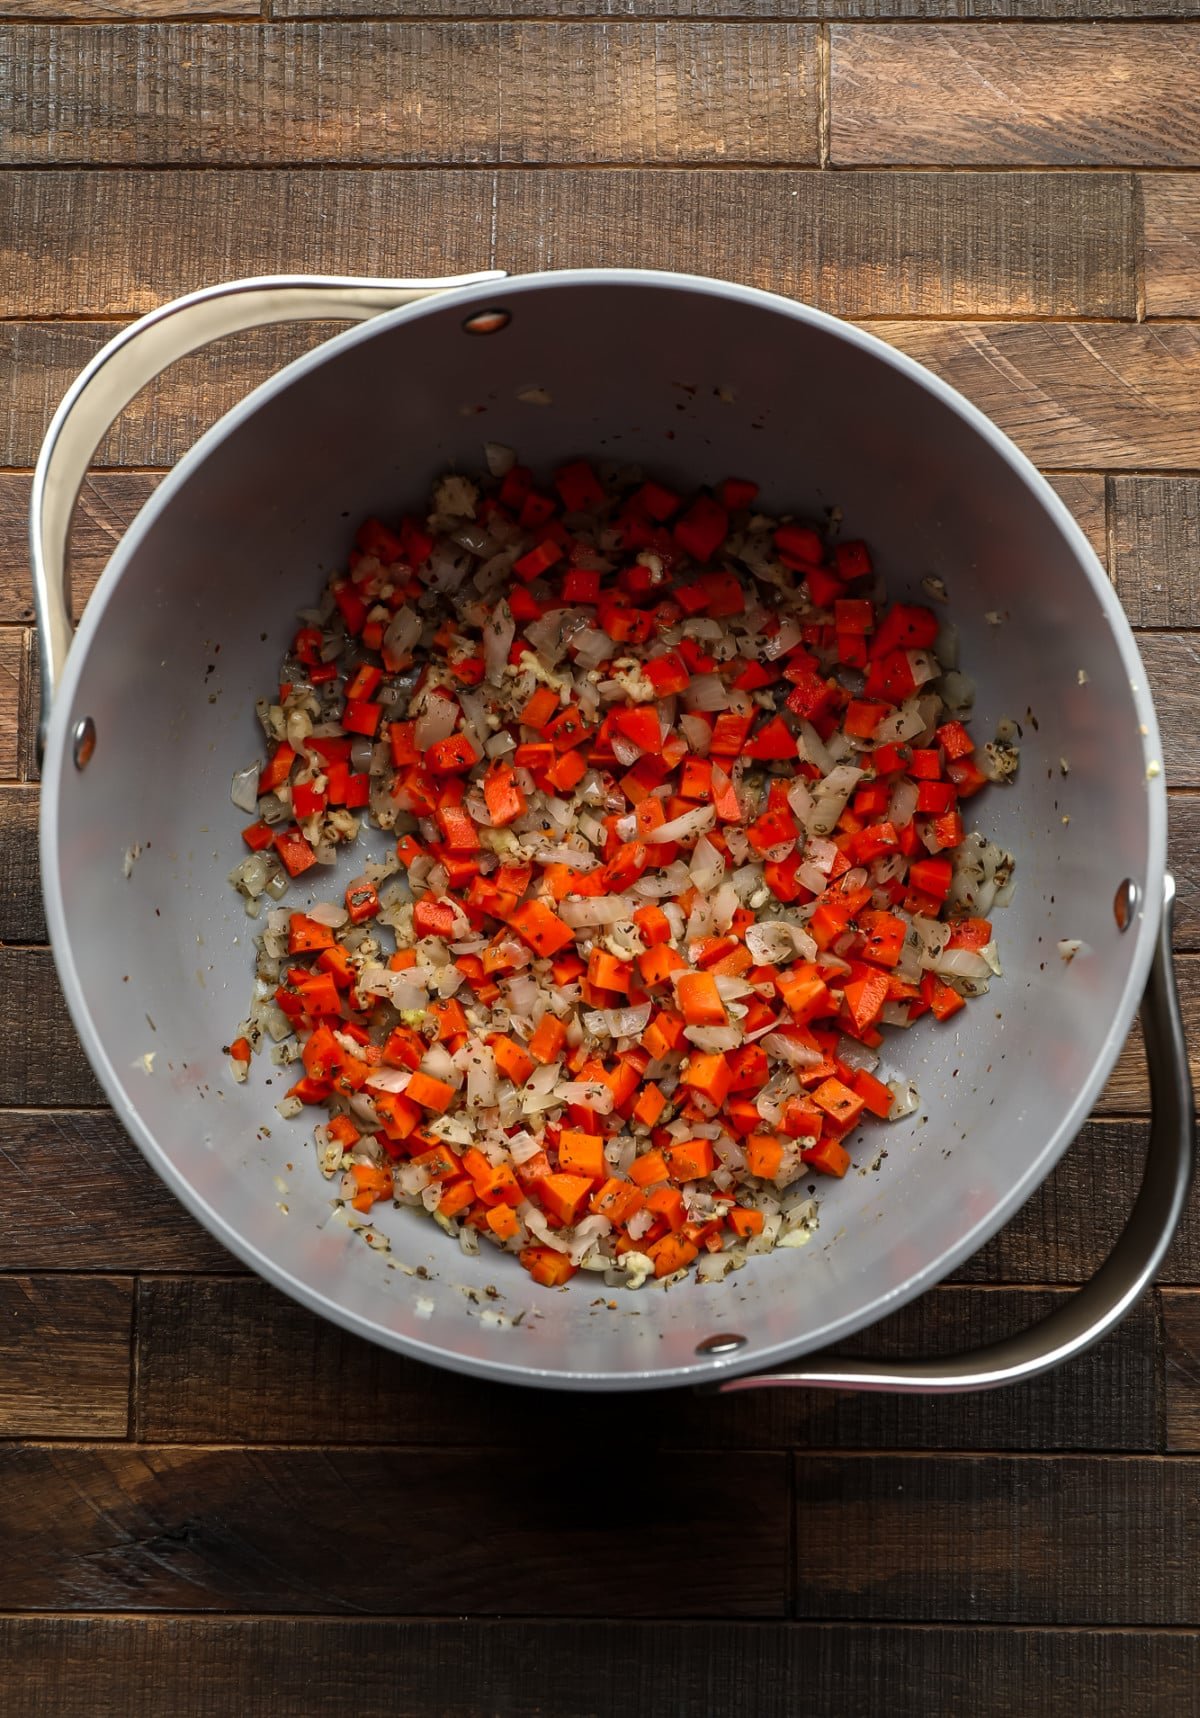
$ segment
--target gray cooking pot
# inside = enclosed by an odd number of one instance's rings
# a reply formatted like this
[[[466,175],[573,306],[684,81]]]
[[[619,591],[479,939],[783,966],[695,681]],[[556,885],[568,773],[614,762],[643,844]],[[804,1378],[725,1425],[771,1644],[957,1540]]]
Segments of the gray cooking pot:
[[[829,1345],[935,1285],[1016,1211],[1059,1160],[1102,1090],[1141,1000],[1155,1106],[1146,1175],[1130,1224],[1100,1274],[1045,1323],[984,1353],[896,1366],[853,1361],[775,1374],[767,1382],[926,1390],[983,1388],[1036,1373],[1081,1350],[1115,1324],[1151,1279],[1183,1207],[1193,1155],[1192,1102],[1169,955],[1171,881],[1165,874],[1166,799],[1155,714],[1134,640],[1100,565],[1061,501],[1011,442],[953,390],[867,333],[767,292],[666,273],[608,270],[416,283],[291,279],[236,282],[171,303],[124,332],[80,376],[51,425],[34,480],[32,546],[45,704],[41,850],[48,921],[65,997],[89,1058],[125,1127],[179,1199],[235,1254],[295,1298],[351,1330],[416,1357],[477,1375],[556,1387],[638,1388],[697,1381],[746,1388],[750,1372]],[[610,1311],[586,1274],[561,1291],[542,1290],[492,1248],[467,1259],[418,1213],[388,1213],[384,1255],[336,1218],[311,1145],[311,1118],[282,1123],[262,1063],[237,1087],[222,1052],[249,994],[253,926],[225,877],[242,852],[230,776],[260,751],[253,699],[272,682],[295,616],[345,554],[351,522],[414,502],[446,467],[476,467],[484,439],[513,445],[535,467],[581,453],[631,459],[686,482],[754,476],[770,509],[841,507],[854,532],[871,540],[893,596],[920,599],[923,576],[945,580],[983,736],[1005,715],[1025,726],[1017,785],[980,802],[979,824],[1018,856],[1016,902],[997,919],[1005,977],[947,1028],[924,1021],[894,1046],[894,1059],[920,1083],[921,1111],[886,1131],[887,1161],[825,1190],[819,1232],[807,1247],[758,1258],[723,1283],[617,1293]],[[113,416],[168,362],[220,335],[262,323],[313,317],[363,321],[280,372],[209,431],[155,492],[114,553],[73,640],[63,580],[68,524],[86,466]],[[1070,964],[1055,949],[1061,938],[1085,944]]]

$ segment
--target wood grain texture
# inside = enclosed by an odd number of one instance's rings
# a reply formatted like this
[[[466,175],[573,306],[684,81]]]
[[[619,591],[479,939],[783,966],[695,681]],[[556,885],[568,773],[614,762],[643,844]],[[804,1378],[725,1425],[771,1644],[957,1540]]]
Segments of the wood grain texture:
[[[35,1277],[0,1275],[0,1438],[122,1438],[128,1430],[130,1388],[132,1280],[93,1276],[85,1284],[71,1276],[40,1275]],[[4,1176],[14,1173],[14,1164],[7,1148],[0,1148]]]
[[[233,163],[551,163],[816,162],[818,155],[816,30],[809,24],[654,24],[564,23],[451,24],[179,25],[47,26],[35,56],[22,52],[19,35],[0,29],[0,159],[15,165]]]
[[[830,32],[831,96],[830,153],[832,165],[1192,165],[1200,148],[1200,38],[1190,25],[1096,25],[1084,30],[1057,24],[980,26],[953,24],[833,25]]]
[[[797,1459],[796,1606],[798,1616],[976,1623],[1196,1627],[1200,1620],[1200,1569],[1193,1552],[1200,1519],[1200,1473],[1192,1461],[1129,1457],[1104,1460],[952,1456],[880,1456],[872,1458],[801,1457]]]
[[[949,1280],[955,1282],[1002,1283],[1067,1283],[1088,1281],[1109,1254],[1128,1220],[1142,1175],[1149,1132],[1148,1121],[1092,1120],[1087,1124],[1053,1172],[1014,1218]],[[1177,1235],[1158,1276],[1161,1283],[1200,1284],[1200,1196],[1188,1200]]]
[[[496,1718],[627,1718],[630,1712],[659,1711],[686,1718],[828,1718],[835,1689],[837,1718],[929,1718],[938,1712],[973,1718],[1059,1718],[1073,1710],[1092,1718],[1194,1718],[1200,1639],[1196,1634],[1111,1629],[1084,1631],[725,1622],[468,1620],[406,1621],[152,1617],[59,1617],[0,1618],[0,1688],[8,1688],[14,1710],[48,1718],[161,1718],[164,1710],[194,1715],[236,1712],[247,1718],[308,1718],[350,1710],[360,1718]]]
[[[1007,431],[1036,463],[1060,471],[1200,469],[1200,325],[1160,324],[905,321],[871,320],[869,329],[919,360],[960,389]],[[203,429],[268,375],[336,330],[328,325],[308,324],[238,336],[179,364],[134,402],[99,450],[99,466],[163,467],[179,459]],[[14,378],[8,396],[0,401],[0,466],[31,467],[55,406],[80,369],[119,326],[117,322],[0,323],[0,370]]]
[[[144,19],[179,19],[193,17],[199,12],[209,18],[258,18],[263,12],[258,0],[201,0],[199,5],[196,0],[0,0],[0,21],[19,20],[29,23],[44,23],[48,21],[126,21]]]
[[[260,172],[95,170],[0,173],[0,266],[0,314],[29,316],[137,314],[204,281],[319,266],[344,274],[426,274],[495,264],[512,272],[566,266],[661,266],[749,282],[849,315],[1134,315],[1133,182],[1130,175],[929,174],[642,170],[525,172],[459,171],[264,171]],[[137,243],[147,225],[162,237],[153,248]]]
[[[1145,307],[1147,316],[1200,316],[1200,185],[1189,175],[1168,173],[1143,176],[1139,184],[1143,215],[1145,274]]]
[[[69,1023],[48,949],[0,948],[0,1029],[10,1054],[0,1061],[0,1107],[100,1105],[103,1099]],[[1096,1114],[1139,1114],[1148,1108],[1148,1091],[1139,1031],[1136,1026],[1098,1103]],[[1200,955],[1183,955],[1176,961],[1185,1026],[1188,1032],[1193,1080],[1200,1086]],[[56,1048],[52,1065],[41,1047],[52,1040]]]
[[[1106,479],[1099,473],[1050,473],[1049,478],[1051,485],[1070,509],[1103,566],[1107,569],[1109,558]]]
[[[1161,732],[1163,761],[1169,785],[1176,787],[1195,787],[1200,785],[1200,748],[1196,743],[1200,730],[1200,638],[1190,633],[1147,632],[1141,635],[1138,644],[1154,699]]]
[[[0,626],[0,780],[12,780],[17,777],[19,753],[18,726],[22,687],[21,678],[24,643],[23,628]]]
[[[3,1115],[5,1160],[0,1178],[0,1271],[136,1272],[141,1271],[235,1271],[240,1266],[183,1208],[148,1164],[110,1111],[49,1110],[26,1112],[9,1109]],[[89,1287],[80,1283],[77,1292],[86,1297]]]
[[[152,467],[173,465],[211,423],[279,368],[341,330],[338,324],[307,323],[261,330],[228,338],[180,362],[133,400],[97,450],[96,465]],[[60,400],[94,353],[118,332],[123,323],[103,321],[63,323],[0,323],[0,374],[13,377],[13,385],[0,400],[0,466],[33,468],[46,429]]]
[[[475,1611],[504,1616],[625,1614],[779,1618],[786,1615],[790,1492],[787,1457],[762,1453],[719,1465],[704,1457],[677,1456],[625,1501],[597,1498],[590,1475],[604,1473],[612,1448],[596,1435],[584,1450],[546,1436],[516,1464],[465,1452],[348,1450],[212,1450],[115,1445],[71,1448],[0,1446],[0,1532],[8,1551],[0,1567],[0,1609],[104,1609],[432,1615]],[[713,1521],[737,1523],[722,1538],[720,1557],[695,1555],[695,1499],[700,1492]],[[537,1467],[523,1484],[515,1476],[529,1460]],[[637,1520],[637,1555],[629,1556],[629,1533]]]
[[[546,1405],[534,1392],[433,1372],[336,1329],[257,1281],[157,1277],[139,1284],[137,1435],[147,1442],[419,1444],[437,1449],[474,1443],[485,1425],[488,1445],[513,1451],[535,1447],[541,1438]],[[643,1450],[665,1464],[678,1449],[880,1448],[941,1446],[992,1449],[1150,1450],[1159,1448],[1162,1407],[1156,1361],[1159,1342],[1156,1306],[1146,1302],[1115,1337],[1074,1368],[1014,1390],[940,1401],[916,1397],[838,1396],[825,1392],[767,1391],[721,1399],[678,1392],[666,1413],[648,1417],[639,1433]],[[936,1291],[871,1330],[843,1351],[888,1356],[957,1351],[989,1342],[1034,1323],[1063,1300],[1063,1293],[949,1288]],[[555,1438],[566,1448],[620,1439],[629,1404],[618,1399],[567,1394],[554,1404]]]
[[[1175,1290],[1164,1293],[1162,1300],[1164,1344],[1166,1415],[1166,1448],[1174,1452],[1200,1452],[1200,1292],[1193,1290]]]
[[[41,894],[37,842],[37,794],[29,786],[0,786],[0,942],[45,941],[46,929]]]
[[[936,21],[1029,20],[1188,18],[1194,15],[1194,0],[788,0],[788,17],[830,21],[927,19]],[[782,10],[777,0],[521,0],[521,15],[563,17],[723,17],[777,20]],[[466,16],[473,17],[505,16],[514,10],[511,0],[273,0],[271,11],[273,18]],[[56,5],[58,0],[27,0],[31,3]]]
[[[1064,469],[1114,468],[1191,469],[1200,466],[1200,417],[1194,406],[1200,391],[1200,328],[1188,325],[1155,325],[987,323],[972,325],[932,322],[874,322],[871,329],[953,383],[1009,434],[1037,464]]]
[[[490,267],[495,173],[486,167],[471,170],[289,171],[168,170],[152,174],[129,170],[0,171],[0,314],[13,316],[140,315],[172,297],[213,281],[263,274],[320,271],[346,275],[426,277]],[[1132,181],[1105,175],[1112,190],[1110,207],[1102,214],[1103,194],[1091,208],[1120,252],[1120,195]],[[1084,254],[1099,257],[1093,247],[1082,247],[1079,278],[1086,280]],[[149,228],[157,238],[151,247],[138,239]]]
[[[114,472],[88,478],[83,486],[73,523],[70,549],[73,608],[77,617],[115,547],[160,479],[160,474]],[[0,622],[30,622],[33,618],[28,547],[30,476],[18,473],[0,473]]]
[[[5,1048],[0,1060],[0,1106],[62,1106],[103,1104],[103,1096],[71,1026],[48,949],[0,948],[0,1040]]]
[[[1119,476],[1110,478],[1115,584],[1132,624],[1141,628],[1194,627],[1200,619],[1200,478]]]
[[[1168,861],[1177,883],[1175,941],[1177,949],[1193,949],[1200,945],[1200,874],[1195,864],[1196,857],[1200,855],[1200,800],[1191,795],[1176,794],[1169,797]]]
[[[568,266],[622,266],[635,254],[639,264],[713,274],[780,291],[842,315],[1071,314],[1129,315],[1126,181],[1118,176],[975,175],[759,173],[616,173],[500,174],[497,179],[496,265],[516,272]]]

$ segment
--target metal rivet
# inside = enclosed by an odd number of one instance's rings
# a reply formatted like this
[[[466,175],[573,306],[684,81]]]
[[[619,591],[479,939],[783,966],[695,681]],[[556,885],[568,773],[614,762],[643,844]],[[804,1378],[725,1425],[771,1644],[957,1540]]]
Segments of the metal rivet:
[[[85,717],[76,723],[72,731],[72,754],[74,763],[77,769],[82,770],[87,766],[93,755],[96,742],[96,734],[94,722],[91,717]]]
[[[1128,929],[1137,913],[1140,902],[1140,892],[1137,884],[1132,878],[1125,878],[1118,887],[1114,899],[1114,915],[1119,929],[1123,932]]]
[[[734,1333],[725,1333],[712,1335],[698,1343],[695,1350],[697,1355],[719,1355],[733,1352],[746,1345],[748,1339],[742,1335]]]
[[[493,334],[506,328],[511,320],[511,313],[504,309],[494,308],[479,312],[465,319],[462,325],[464,331],[470,334],[479,335]]]

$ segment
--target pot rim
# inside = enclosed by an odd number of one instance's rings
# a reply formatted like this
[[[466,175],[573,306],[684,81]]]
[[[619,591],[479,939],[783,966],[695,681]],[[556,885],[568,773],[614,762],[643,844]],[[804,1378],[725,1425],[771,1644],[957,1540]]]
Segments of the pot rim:
[[[115,549],[77,627],[52,712],[43,770],[40,818],[41,871],[51,947],[67,1006],[88,1058],[126,1131],[182,1204],[218,1241],[259,1275],[320,1315],[370,1341],[444,1368],[487,1379],[560,1389],[635,1390],[694,1384],[770,1367],[828,1347],[873,1324],[937,1284],[1004,1226],[1049,1174],[1079,1132],[1117,1061],[1147,981],[1163,904],[1162,880],[1166,866],[1166,791],[1157,718],[1133,632],[1096,554],[1064,502],[1027,456],[978,408],[933,372],[871,333],[837,317],[765,289],[672,271],[598,268],[550,270],[450,289],[352,325],[270,376],[208,429],[159,484]],[[57,807],[70,750],[71,716],[85,659],[125,566],[158,518],[216,446],[291,384],[358,343],[453,306],[480,307],[535,292],[601,286],[680,290],[751,305],[819,329],[897,370],[957,415],[1030,489],[1083,568],[1104,613],[1129,679],[1148,767],[1158,765],[1158,775],[1147,774],[1148,859],[1145,882],[1134,926],[1136,941],[1121,999],[1088,1077],[1036,1159],[989,1212],[935,1259],[911,1272],[893,1289],[793,1339],[743,1348],[733,1355],[710,1355],[685,1366],[618,1373],[568,1372],[497,1359],[482,1360],[405,1335],[346,1308],[266,1256],[220,1216],[169,1159],[141,1116],[125,1082],[108,1057],[81,987],[68,936],[58,861]]]

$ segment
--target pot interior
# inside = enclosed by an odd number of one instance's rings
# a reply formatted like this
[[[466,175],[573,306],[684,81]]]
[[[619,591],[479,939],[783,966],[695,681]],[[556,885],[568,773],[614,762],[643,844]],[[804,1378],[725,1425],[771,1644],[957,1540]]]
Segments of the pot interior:
[[[242,1257],[302,1299],[379,1341],[464,1369],[560,1384],[631,1387],[771,1361],[828,1343],[946,1274],[1026,1198],[1069,1142],[1118,1052],[1144,979],[1161,883],[1165,815],[1153,715],[1132,641],[1090,552],[1058,503],[984,421],[842,326],[762,294],[669,276],[542,276],[425,303],[353,331],[276,379],[211,433],[155,496],[118,550],[88,610],[61,690],[47,766],[43,846],[52,935],[72,1012],[119,1115],[175,1190]],[[259,1057],[247,1086],[232,1083],[222,1051],[247,1004],[255,927],[225,877],[243,853],[230,776],[261,752],[253,700],[273,681],[298,608],[314,601],[362,515],[420,504],[438,473],[481,466],[483,441],[505,442],[540,469],[581,454],[641,463],[670,482],[755,477],[768,511],[843,512],[846,532],[869,539],[891,596],[927,601],[921,580],[942,578],[976,696],[974,731],[980,742],[1008,715],[1024,730],[1017,784],[969,803],[968,819],[1016,854],[1016,900],[995,918],[1005,977],[952,1021],[891,1035],[885,1063],[918,1081],[922,1106],[908,1121],[871,1131],[844,1183],[822,1183],[820,1231],[806,1247],[757,1259],[719,1285],[609,1292],[583,1274],[565,1292],[543,1290],[491,1247],[469,1260],[420,1214],[392,1212],[380,1224],[391,1250],[378,1252],[334,1218],[311,1140],[315,1113],[286,1123],[273,1110],[288,1081]],[[86,714],[96,721],[96,754],[82,774],[64,756],[65,735]],[[1124,936],[1114,923],[1113,895],[1124,877],[1137,882],[1148,910]],[[510,311],[509,325],[487,337],[464,332],[463,317],[487,301]],[[696,1354],[702,1339],[734,1331],[747,1341],[729,1360]],[[347,856],[309,898],[337,896],[355,867]],[[1056,952],[1064,937],[1087,945],[1069,965]]]

